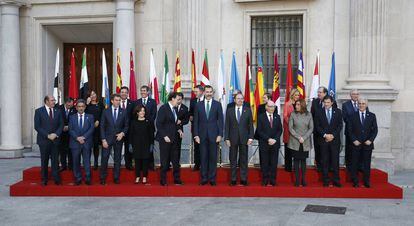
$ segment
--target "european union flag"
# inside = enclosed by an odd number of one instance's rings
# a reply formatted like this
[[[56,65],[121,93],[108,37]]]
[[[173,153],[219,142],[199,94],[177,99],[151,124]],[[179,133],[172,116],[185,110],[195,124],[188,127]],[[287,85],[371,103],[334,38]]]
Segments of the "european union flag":
[[[240,91],[241,89],[240,85],[239,78],[236,61],[235,56],[235,52],[233,52],[232,62],[231,69],[231,76],[230,87],[229,92],[230,90],[229,97],[229,103],[233,102],[233,91],[238,90]]]
[[[336,96],[336,90],[335,73],[335,54],[333,51],[332,56],[332,62],[330,78],[329,83],[328,90],[328,94],[334,98],[335,100]]]

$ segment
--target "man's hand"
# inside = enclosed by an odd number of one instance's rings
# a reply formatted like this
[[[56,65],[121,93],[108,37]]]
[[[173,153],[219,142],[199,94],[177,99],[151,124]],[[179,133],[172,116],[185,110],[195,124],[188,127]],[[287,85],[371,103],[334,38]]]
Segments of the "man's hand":
[[[253,139],[248,139],[247,145],[251,145],[253,143]]]
[[[225,142],[228,147],[232,146],[231,145],[231,144],[230,140],[226,140]]]
[[[109,146],[106,140],[102,140],[102,147],[106,149],[109,147]]]
[[[90,104],[91,100],[91,97],[89,97],[86,99],[86,103],[87,105]]]
[[[300,136],[299,141],[302,145],[304,142],[304,141],[303,137],[301,137]]]
[[[166,143],[170,143],[171,141],[169,137],[167,135],[166,137],[165,135],[164,140]]]
[[[273,145],[276,143],[276,140],[271,138],[268,139],[268,144],[272,146]]]
[[[48,139],[52,141],[56,139],[57,135],[54,133],[52,133],[48,135]]]
[[[357,140],[352,143],[356,146],[359,146],[361,143]]]
[[[200,144],[200,137],[199,136],[195,136],[194,139],[196,143]]]
[[[116,135],[117,139],[116,137],[117,141],[121,141],[123,138],[125,134],[122,132],[120,133],[119,133]]]
[[[179,130],[178,131],[180,138],[183,138],[183,131],[181,129]]]
[[[216,144],[217,143],[221,142],[222,137],[221,136],[217,136],[216,140]]]
[[[189,120],[192,122],[193,120],[193,116],[190,116]]]
[[[181,120],[178,119],[176,123],[178,125],[182,124],[181,123]]]
[[[68,130],[68,126],[64,126],[63,129],[64,132],[67,132]]]
[[[365,145],[369,145],[368,146],[372,144],[372,141],[368,140],[366,142],[365,140]]]
[[[81,144],[84,144],[85,142],[85,137],[81,136],[79,137],[77,137],[77,141]]]
[[[95,128],[99,126],[99,121],[95,121],[94,128],[95,126]]]

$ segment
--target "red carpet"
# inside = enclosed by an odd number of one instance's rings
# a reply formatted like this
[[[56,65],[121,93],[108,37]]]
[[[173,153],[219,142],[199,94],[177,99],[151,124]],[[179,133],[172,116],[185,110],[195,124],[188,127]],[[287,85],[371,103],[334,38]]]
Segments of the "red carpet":
[[[23,171],[23,180],[11,186],[10,191],[10,196],[158,196],[181,197],[279,197],[324,198],[368,198],[403,199],[403,189],[388,182],[388,174],[380,170],[373,169],[371,175],[371,188],[353,188],[343,168],[340,173],[343,188],[336,188],[332,187],[324,188],[320,180],[320,175],[313,169],[307,169],[307,187],[294,187],[292,182],[294,177],[292,173],[285,172],[282,168],[278,170],[277,187],[264,187],[260,184],[261,178],[259,169],[253,168],[249,169],[249,186],[246,187],[240,186],[231,187],[228,185],[230,176],[230,170],[226,168],[219,168],[217,172],[217,186],[213,187],[209,185],[203,186],[199,186],[199,172],[194,172],[188,168],[183,168],[181,173],[184,186],[177,186],[172,183],[172,172],[168,173],[169,181],[169,185],[164,187],[159,185],[159,172],[150,172],[149,179],[149,184],[145,185],[141,184],[137,185],[133,183],[135,179],[134,171],[121,170],[121,182],[118,186],[112,183],[112,170],[108,170],[107,186],[99,185],[99,171],[93,171],[92,177],[93,181],[92,185],[88,186],[84,184],[77,186],[73,186],[73,175],[71,171],[66,171],[61,174],[63,185],[59,186],[54,185],[53,180],[49,180],[49,184],[43,188],[40,184],[40,167],[33,167]]]

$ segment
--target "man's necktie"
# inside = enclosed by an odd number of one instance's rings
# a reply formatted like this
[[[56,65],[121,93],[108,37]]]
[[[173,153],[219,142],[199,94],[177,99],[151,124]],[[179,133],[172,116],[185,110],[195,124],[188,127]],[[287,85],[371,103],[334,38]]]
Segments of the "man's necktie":
[[[237,122],[240,123],[240,119],[241,115],[240,107],[238,107],[237,110]]]
[[[364,124],[365,120],[365,115],[362,111],[361,116],[361,120],[362,126]]]
[[[143,105],[146,106],[146,99],[143,99]]]
[[[81,113],[79,121],[79,127],[82,128],[83,128],[83,116]]]
[[[358,107],[357,102],[354,102],[354,111],[358,111]]]
[[[269,117],[270,127],[273,128],[273,119],[272,115],[269,115]]]
[[[115,108],[114,110],[113,117],[115,123],[117,120],[117,108]]]
[[[331,121],[331,113],[330,115],[331,110],[327,110],[326,112],[328,113],[326,113],[327,115],[328,122],[330,125]]]
[[[210,101],[207,101],[206,112],[207,116],[207,120],[209,118],[210,106]]]
[[[49,108],[49,116],[50,120],[53,120],[53,115],[52,108]]]
[[[122,104],[122,108],[125,109],[125,101],[123,101]]]
[[[177,122],[177,112],[178,108],[176,107],[174,107],[173,112],[175,122]]]

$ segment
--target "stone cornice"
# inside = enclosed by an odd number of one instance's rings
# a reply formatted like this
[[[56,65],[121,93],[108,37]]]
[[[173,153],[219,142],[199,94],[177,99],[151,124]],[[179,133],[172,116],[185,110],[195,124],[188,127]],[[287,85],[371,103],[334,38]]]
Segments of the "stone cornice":
[[[9,4],[13,5],[22,6],[27,4],[27,0],[0,0],[0,5],[11,5]]]

